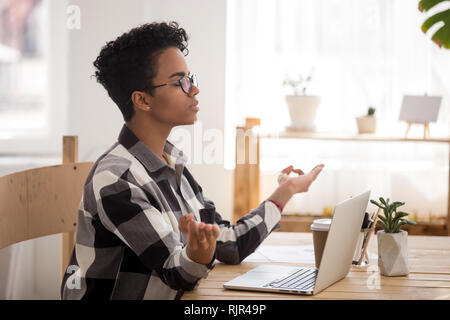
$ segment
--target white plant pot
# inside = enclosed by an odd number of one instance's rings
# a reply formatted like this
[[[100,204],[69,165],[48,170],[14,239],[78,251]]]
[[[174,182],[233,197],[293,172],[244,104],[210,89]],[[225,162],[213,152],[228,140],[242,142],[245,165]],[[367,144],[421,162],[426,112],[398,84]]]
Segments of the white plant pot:
[[[387,276],[404,276],[409,274],[408,254],[407,241],[408,232],[403,230],[397,233],[386,233],[382,230],[377,232],[378,252],[378,264],[381,274]]]
[[[360,116],[362,117],[357,117],[356,120],[359,134],[360,133],[375,133],[376,129],[376,120],[374,116]]]
[[[290,95],[286,96],[286,101],[288,105],[288,108],[291,121],[290,129],[301,131],[315,131],[315,122],[317,109],[320,102],[320,96],[308,96],[304,95],[302,96]]]

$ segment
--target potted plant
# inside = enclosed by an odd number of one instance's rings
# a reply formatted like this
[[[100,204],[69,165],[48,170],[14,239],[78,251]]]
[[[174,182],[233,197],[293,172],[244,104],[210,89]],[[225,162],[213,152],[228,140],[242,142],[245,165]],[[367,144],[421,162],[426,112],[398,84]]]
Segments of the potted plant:
[[[309,84],[311,82],[313,69],[307,77],[300,75],[294,80],[287,76],[282,85],[291,87],[293,94],[286,96],[286,101],[288,105],[288,108],[291,121],[290,129],[298,131],[315,131],[315,120],[318,106],[320,102],[320,96],[307,95],[306,91]]]
[[[407,247],[407,240],[408,232],[399,228],[406,224],[417,224],[414,222],[403,218],[409,215],[407,213],[396,210],[405,203],[397,201],[389,204],[389,198],[386,200],[381,197],[379,199],[381,204],[373,200],[369,201],[383,210],[383,215],[378,216],[377,224],[384,230],[377,231],[378,255],[378,264],[381,274],[387,276],[401,276],[408,275],[409,271]]]
[[[376,129],[376,120],[374,114],[376,109],[371,106],[369,106],[367,114],[363,116],[357,117],[356,118],[357,125],[359,134],[360,133],[375,133]]]

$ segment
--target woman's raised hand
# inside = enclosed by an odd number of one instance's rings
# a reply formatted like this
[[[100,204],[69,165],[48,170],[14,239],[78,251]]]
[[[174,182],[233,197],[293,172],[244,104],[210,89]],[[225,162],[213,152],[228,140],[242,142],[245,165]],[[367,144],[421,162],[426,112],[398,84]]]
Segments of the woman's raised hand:
[[[280,176],[279,174],[278,181],[279,185],[284,185],[282,184],[288,183],[293,193],[299,193],[308,191],[311,184],[317,177],[322,170],[325,164],[320,164],[316,166],[310,171],[306,174],[300,169],[295,169],[292,165],[282,170]],[[298,176],[290,177],[288,175],[293,172],[298,174]]]

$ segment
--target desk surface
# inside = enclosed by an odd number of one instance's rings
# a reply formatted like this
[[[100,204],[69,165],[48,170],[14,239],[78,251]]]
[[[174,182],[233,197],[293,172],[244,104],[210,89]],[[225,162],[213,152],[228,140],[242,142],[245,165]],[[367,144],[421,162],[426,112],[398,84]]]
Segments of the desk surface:
[[[314,296],[304,296],[288,294],[227,290],[223,289],[222,284],[240,275],[261,264],[257,262],[243,262],[239,265],[226,265],[219,262],[206,279],[202,279],[195,290],[187,292],[183,295],[183,300],[220,299],[340,299],[398,299],[402,300],[411,299],[450,299],[450,237],[424,236],[408,236],[408,256],[410,267],[410,275],[403,277],[390,277],[380,276],[377,272],[377,259],[370,259],[370,265],[366,267],[352,267],[347,277]],[[274,232],[261,245],[312,245],[312,233]],[[372,237],[369,246],[369,252],[376,255],[377,251],[376,237]],[[306,263],[295,265],[304,266],[314,266]],[[291,265],[286,263],[274,262],[274,264]],[[380,280],[377,286],[377,278]]]

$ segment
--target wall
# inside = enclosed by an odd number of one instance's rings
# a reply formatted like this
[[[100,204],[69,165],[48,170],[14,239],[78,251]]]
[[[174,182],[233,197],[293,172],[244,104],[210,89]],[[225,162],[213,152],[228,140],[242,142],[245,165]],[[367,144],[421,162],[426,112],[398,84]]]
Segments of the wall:
[[[226,0],[208,1],[204,0],[184,1],[155,1],[135,0],[131,1],[107,0],[77,0],[68,3],[79,6],[81,15],[81,29],[67,30],[67,100],[67,120],[67,130],[62,134],[79,136],[79,161],[93,161],[115,142],[123,122],[119,109],[110,99],[104,89],[91,76],[94,70],[92,63],[105,43],[134,27],[140,24],[157,20],[177,20],[191,36],[187,61],[189,68],[198,75],[201,92],[198,97],[200,110],[198,117],[204,131],[213,128],[223,131],[224,126],[225,60]],[[15,250],[11,247],[0,251],[0,274],[6,274],[11,270],[16,273],[10,280],[11,290],[6,293],[5,277],[0,277],[0,298],[29,299],[59,299],[60,241],[60,234],[31,241],[26,241],[16,246],[22,249]],[[188,166],[193,175],[202,186],[206,196],[215,202],[218,211],[227,219],[231,219],[232,205],[232,171],[224,170],[223,163],[209,165],[192,163]],[[11,261],[14,251],[19,262],[12,268],[5,267],[5,261]],[[193,136],[193,126],[186,126],[182,129],[189,130]],[[62,10],[57,14],[66,14]]]
[[[200,110],[198,114],[198,125],[202,133],[211,129],[216,129],[224,134],[225,93],[226,27],[226,0],[213,1],[203,0],[189,1],[169,0],[163,1],[153,0],[148,2],[147,10],[150,21],[162,21],[175,20],[186,30],[190,37],[188,44],[189,53],[186,59],[189,69],[198,76],[200,92],[198,96]],[[218,212],[226,219],[232,220],[232,195],[233,171],[223,169],[223,158],[219,164],[206,164],[202,160],[199,164],[194,158],[194,144],[191,150],[191,163],[188,167],[193,175],[202,187],[206,197],[214,201]],[[194,126],[183,126],[182,128],[189,131],[194,138]],[[203,151],[208,144],[204,140],[202,145]]]

